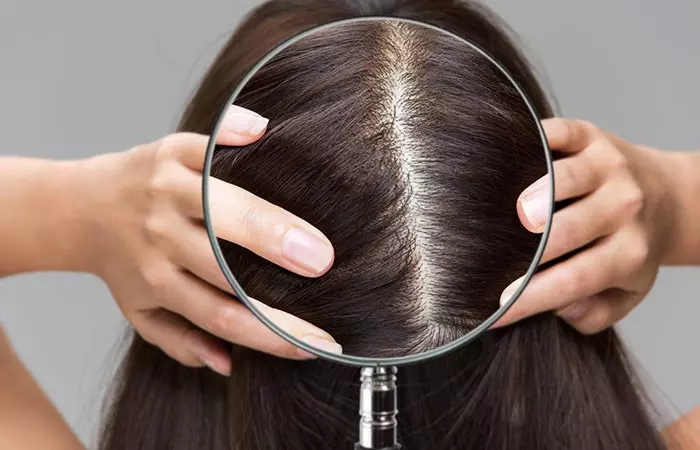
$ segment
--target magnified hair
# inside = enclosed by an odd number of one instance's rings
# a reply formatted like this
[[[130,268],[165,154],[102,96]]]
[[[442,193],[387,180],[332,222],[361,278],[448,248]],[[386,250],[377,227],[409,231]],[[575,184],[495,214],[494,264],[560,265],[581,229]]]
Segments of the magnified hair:
[[[271,119],[267,134],[258,142],[245,148],[218,148],[213,160],[213,175],[250,191],[312,223],[335,245],[335,266],[324,276],[313,280],[293,274],[233,244],[221,242],[229,266],[249,295],[307,320],[332,334],[350,355],[393,356],[434,348],[459,337],[496,311],[502,289],[527,270],[541,238],[520,226],[515,207],[518,194],[547,171],[541,139],[525,102],[505,76],[482,55],[443,34],[415,25],[388,20],[344,24],[309,35],[281,52],[253,77],[235,103]],[[473,343],[441,358],[400,369],[399,437],[405,449],[652,450],[664,448],[646,409],[646,400],[613,329],[593,336],[582,336],[550,312],[489,333]],[[288,361],[233,345],[233,373],[229,379],[182,366],[135,335],[120,374],[101,443],[101,450],[190,449],[226,450],[351,449],[356,440],[358,369],[320,361]],[[446,29],[478,45],[502,64],[528,96],[540,118],[550,117],[553,111],[534,74],[505,27],[491,12],[475,3],[452,0],[272,0],[257,8],[232,36],[210,68],[184,114],[178,129],[209,134],[232,90],[263,56],[296,34],[331,21],[364,16],[390,16],[417,20]]]

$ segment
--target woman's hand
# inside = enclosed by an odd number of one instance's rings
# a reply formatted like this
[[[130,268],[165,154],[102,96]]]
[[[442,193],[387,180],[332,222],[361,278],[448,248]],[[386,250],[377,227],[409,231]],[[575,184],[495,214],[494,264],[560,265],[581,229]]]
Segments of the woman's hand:
[[[89,182],[90,232],[93,251],[90,258],[94,272],[105,280],[123,313],[143,338],[187,366],[207,366],[222,374],[230,373],[230,358],[219,338],[283,357],[302,359],[313,357],[288,343],[268,329],[241,303],[230,298],[231,290],[216,261],[202,220],[203,212],[201,192],[202,172],[208,137],[189,133],[179,133],[123,153],[100,156],[88,161],[82,170],[91,175]],[[332,266],[334,250],[325,236],[305,221],[235,186],[212,179],[211,201],[213,224],[218,237],[236,243],[281,266],[306,277],[319,277]],[[249,111],[234,106],[228,115],[216,142],[227,145],[247,145],[259,139],[266,129],[267,120]],[[292,334],[331,351],[341,351],[330,335],[302,320],[262,305],[269,315]]]
[[[555,201],[577,200],[554,214],[550,236],[543,255],[542,264],[574,252],[578,252],[534,276],[520,297],[495,326],[503,326],[543,311],[553,310],[578,330],[587,334],[599,332],[620,320],[646,296],[655,281],[660,264],[670,256],[671,238],[675,232],[678,203],[673,186],[674,175],[683,172],[675,155],[644,147],[635,146],[601,130],[587,122],[563,119],[550,119],[542,122],[551,150],[566,154],[564,158],[554,162]],[[518,201],[518,213],[525,228],[537,234],[543,231],[548,213],[549,192],[546,177],[527,188]],[[520,278],[503,291],[502,301],[508,300],[520,283]]]

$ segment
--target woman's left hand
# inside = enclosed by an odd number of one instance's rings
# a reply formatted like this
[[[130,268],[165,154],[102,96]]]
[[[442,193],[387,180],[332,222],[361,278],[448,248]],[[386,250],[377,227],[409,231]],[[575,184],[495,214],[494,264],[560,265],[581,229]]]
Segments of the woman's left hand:
[[[676,162],[671,153],[633,145],[587,122],[557,118],[542,121],[551,149],[567,155],[554,163],[555,201],[578,199],[554,214],[550,234],[541,263],[545,263],[577,251],[574,255],[534,275],[519,298],[495,326],[504,326],[540,312],[553,310],[582,333],[591,334],[601,331],[623,318],[647,295],[655,281],[660,264],[664,261],[674,228],[675,204],[671,185]],[[519,217],[526,228],[535,233],[543,232],[549,211],[549,191],[546,176],[522,192],[517,205]],[[507,301],[520,283],[522,278],[513,282],[504,292],[501,301]]]

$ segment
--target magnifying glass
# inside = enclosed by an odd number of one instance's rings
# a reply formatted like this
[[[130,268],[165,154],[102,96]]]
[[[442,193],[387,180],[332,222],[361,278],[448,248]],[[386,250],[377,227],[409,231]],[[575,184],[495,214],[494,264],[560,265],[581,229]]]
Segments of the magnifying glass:
[[[364,312],[364,319],[382,332],[363,334],[363,322],[339,317],[323,327],[343,336],[344,354],[332,353],[302,340],[283,327],[264,305],[269,304],[305,319],[319,316],[319,311],[333,311],[333,295],[345,295],[329,288],[329,295],[300,303],[262,298],[252,301],[245,289],[246,281],[254,280],[256,274],[240,266],[249,256],[246,250],[217,238],[211,217],[210,190],[211,180],[234,172],[252,152],[260,152],[275,139],[276,131],[273,114],[267,134],[260,142],[245,148],[218,147],[210,138],[204,166],[203,181],[204,222],[218,263],[235,294],[266,326],[293,345],[321,358],[360,369],[360,426],[356,450],[398,449],[396,383],[398,367],[421,362],[444,355],[475,340],[493,325],[516,301],[537,269],[549,235],[552,220],[554,184],[551,154],[538,115],[522,89],[501,64],[477,46],[450,32],[429,24],[393,17],[364,17],[338,21],[314,28],[292,38],[271,51],[248,72],[231,94],[210,136],[217,136],[224,116],[231,106],[265,94],[260,87],[290,83],[294,80],[272,79],[270,69],[291,55],[298,54],[311,42],[316,46],[323,45],[325,32],[346,32],[373,21],[383,22],[389,26],[410,27],[456,43],[463,51],[492,69],[499,82],[522,101],[522,106],[531,116],[530,132],[540,137],[541,147],[533,150],[541,164],[535,179],[546,176],[549,180],[549,214],[538,244],[531,247],[531,261],[520,284],[508,300],[500,302],[496,293],[485,293],[483,299],[463,298],[458,289],[445,287],[435,260],[449,260],[455,253],[469,251],[468,243],[450,245],[450,239],[459,235],[459,227],[470,227],[470,208],[478,209],[478,198],[465,205],[447,206],[465,209],[443,214],[452,194],[466,188],[463,180],[480,180],[489,185],[482,202],[489,203],[495,198],[512,207],[496,216],[516,215],[517,194],[512,185],[492,183],[493,167],[480,167],[478,158],[472,161],[459,155],[444,155],[451,160],[449,175],[445,171],[445,164],[434,164],[441,156],[439,148],[430,153],[411,150],[414,143],[401,134],[415,124],[403,121],[401,99],[389,98],[391,120],[377,119],[376,128],[388,127],[396,134],[390,139],[397,145],[375,155],[344,153],[355,173],[372,172],[371,188],[352,184],[357,181],[350,172],[336,182],[337,189],[354,189],[375,194],[365,199],[376,209],[384,205],[383,213],[374,216],[352,217],[355,228],[365,226],[368,233],[373,233],[373,258],[385,257],[385,264],[396,269],[383,288],[370,292],[357,285],[350,290],[356,295],[353,304]],[[357,252],[350,247],[336,256],[334,266],[327,275],[313,280],[294,280],[299,290],[292,298],[298,298],[312,283],[332,283],[333,279],[359,280],[371,275],[353,276],[353,271],[363,270],[356,263],[367,243],[357,242]],[[484,237],[493,242],[523,230],[517,218],[513,220],[494,222]],[[310,174],[286,169],[277,160],[274,164],[277,176],[296,180],[297,185],[306,183],[311,190],[315,177],[331,176],[331,171]],[[484,278],[480,266],[468,264],[461,268],[461,278],[478,282]],[[343,127],[337,121],[337,111],[328,111],[328,119],[313,117],[319,127]],[[489,261],[489,272],[497,272],[500,263],[505,278],[511,267],[510,261]],[[407,95],[403,80],[396,78],[388,89],[395,94]],[[252,184],[244,187],[256,193],[273,192],[274,188]],[[414,338],[399,343],[391,337],[405,335],[405,328],[411,328]],[[341,216],[347,211],[339,200],[330,213]],[[310,148],[311,157],[322,157],[323,148]],[[400,215],[403,221],[387,221],[382,216]],[[318,74],[319,82],[328,82],[328,72]],[[453,234],[440,234],[449,221]],[[261,157],[260,173],[270,170]],[[363,201],[359,194],[342,201]],[[441,76],[439,68],[433,64],[432,69],[436,78]],[[292,207],[286,207],[291,212],[307,219]],[[283,150],[273,158],[286,158]],[[288,198],[288,203],[294,207],[294,198]],[[504,287],[511,281],[504,278]]]

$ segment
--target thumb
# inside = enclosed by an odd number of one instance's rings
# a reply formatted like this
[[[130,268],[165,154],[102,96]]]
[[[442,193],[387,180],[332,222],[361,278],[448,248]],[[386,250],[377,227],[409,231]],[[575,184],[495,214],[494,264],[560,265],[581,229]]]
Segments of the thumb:
[[[226,112],[220,126],[217,137],[217,144],[233,146],[243,146],[248,145],[258,140],[264,133],[267,128],[269,120],[249,110],[235,105],[231,105]]]

